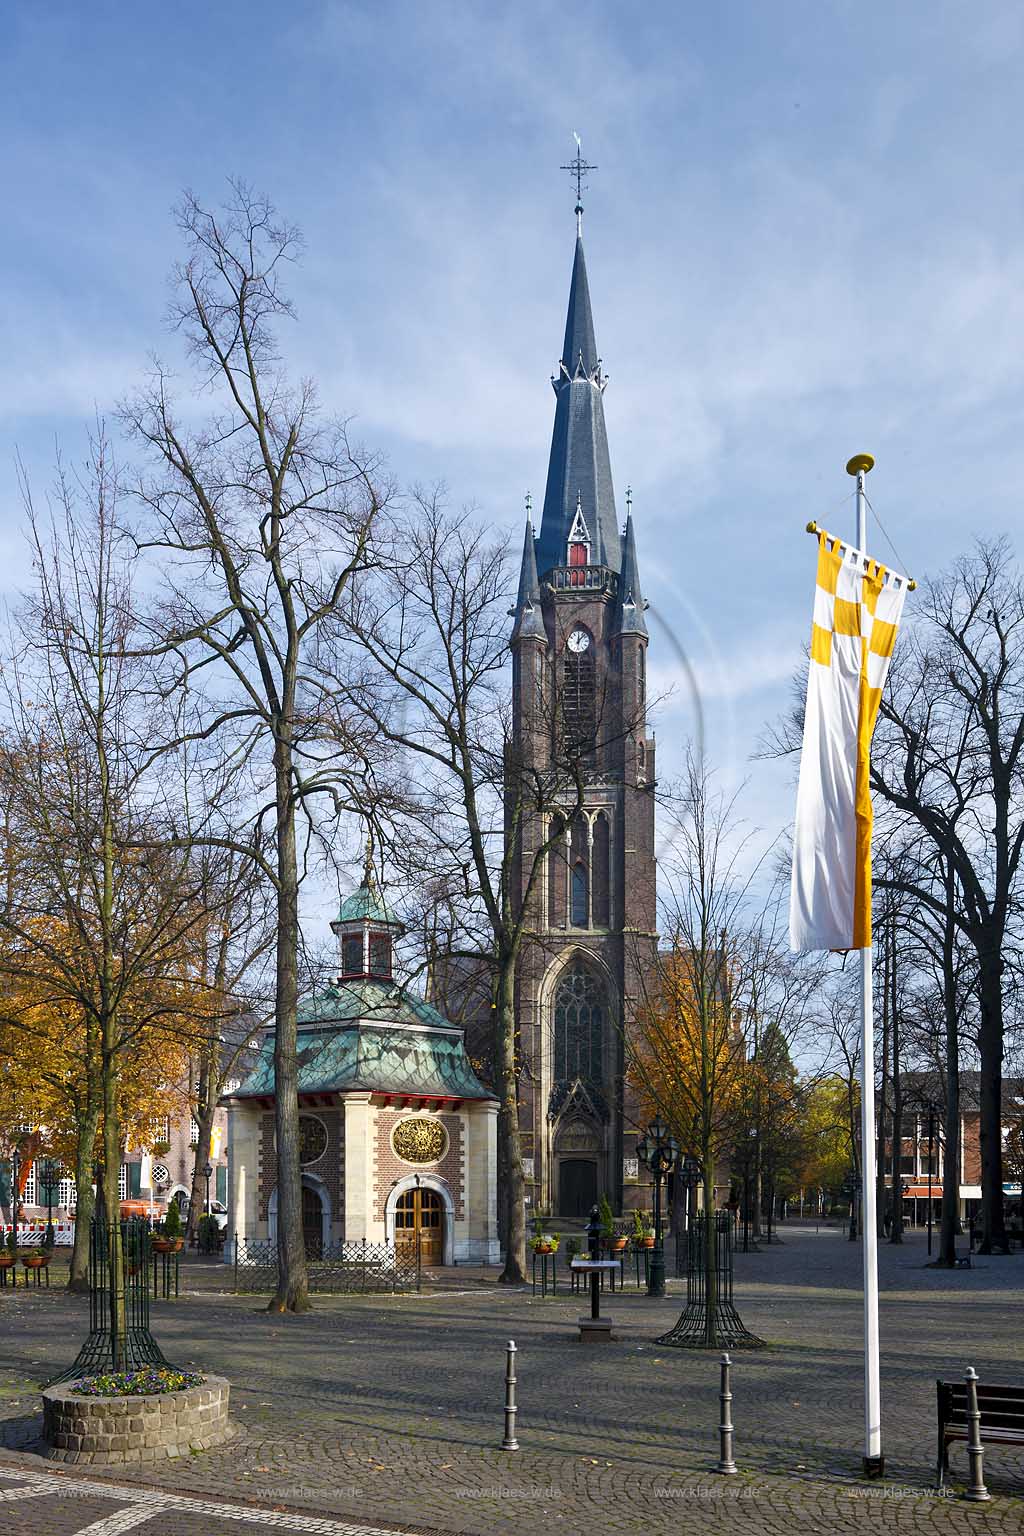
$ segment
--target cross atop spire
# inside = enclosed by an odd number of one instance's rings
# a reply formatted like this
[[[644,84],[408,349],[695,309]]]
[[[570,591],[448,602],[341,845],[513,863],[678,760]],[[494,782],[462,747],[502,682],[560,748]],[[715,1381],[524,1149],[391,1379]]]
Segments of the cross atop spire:
[[[577,152],[572,161],[559,168],[569,172],[576,182],[576,205],[575,210],[577,221],[577,236],[582,235],[582,216],[583,212],[582,193],[586,186],[584,178],[590,172],[599,168],[595,165],[588,163],[582,155],[580,136],[574,131],[573,135]]]

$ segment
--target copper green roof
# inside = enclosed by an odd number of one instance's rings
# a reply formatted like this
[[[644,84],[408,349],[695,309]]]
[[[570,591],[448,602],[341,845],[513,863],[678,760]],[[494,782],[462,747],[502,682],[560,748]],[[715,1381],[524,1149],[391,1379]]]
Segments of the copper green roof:
[[[339,911],[337,922],[342,923],[367,920],[385,925],[396,925],[396,921],[387,908],[375,884],[364,879],[358,889],[342,901]]]
[[[300,1003],[297,1064],[299,1093],[366,1091],[428,1097],[485,1099],[493,1097],[476,1076],[466,1054],[461,1031],[452,1026],[426,1002],[392,983],[364,979],[335,983]],[[272,1035],[263,1044],[256,1063],[234,1097],[273,1096],[275,1089]]]
[[[297,1011],[299,1029],[308,1024],[364,1021],[370,1023],[377,1021],[400,1024],[420,1025],[449,1030],[455,1028],[444,1016],[418,996],[389,979],[366,977],[347,977],[312,993],[300,1000]]]

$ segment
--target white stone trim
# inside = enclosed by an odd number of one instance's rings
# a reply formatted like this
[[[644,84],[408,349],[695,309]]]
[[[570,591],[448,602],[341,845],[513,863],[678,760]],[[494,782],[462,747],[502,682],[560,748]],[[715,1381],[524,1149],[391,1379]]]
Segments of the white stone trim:
[[[445,1214],[445,1221],[442,1264],[451,1267],[455,1258],[455,1245],[454,1236],[455,1214],[452,1193],[446,1181],[438,1175],[421,1172],[404,1177],[396,1182],[389,1192],[385,1205],[385,1241],[392,1244],[395,1239],[394,1216],[398,1198],[404,1193],[416,1188],[427,1189],[440,1194]]]

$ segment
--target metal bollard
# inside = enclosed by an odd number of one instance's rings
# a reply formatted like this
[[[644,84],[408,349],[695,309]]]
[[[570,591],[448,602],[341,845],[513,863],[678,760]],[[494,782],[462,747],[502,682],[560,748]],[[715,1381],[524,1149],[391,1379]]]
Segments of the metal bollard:
[[[970,1480],[964,1496],[966,1500],[974,1502],[989,1501],[991,1497],[983,1481],[983,1449],[980,1432],[980,1413],[977,1397],[977,1375],[973,1368],[966,1370],[966,1414],[968,1431],[967,1450],[970,1467]]]
[[[720,1456],[716,1469],[718,1473],[728,1475],[736,1474],[738,1469],[733,1458],[733,1426],[731,1414],[732,1393],[730,1387],[731,1362],[728,1352],[721,1355],[720,1418],[719,1432],[720,1436]]]
[[[517,1413],[516,1398],[516,1385],[515,1364],[516,1346],[513,1340],[509,1340],[507,1348],[507,1357],[505,1385],[504,1436],[502,1443],[502,1450],[519,1450],[519,1444],[515,1434]]]

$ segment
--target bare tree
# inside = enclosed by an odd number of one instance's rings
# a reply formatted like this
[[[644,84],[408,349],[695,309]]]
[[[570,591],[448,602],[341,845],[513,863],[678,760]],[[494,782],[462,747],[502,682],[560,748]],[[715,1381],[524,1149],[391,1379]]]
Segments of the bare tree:
[[[204,1203],[205,1165],[210,1153],[216,1111],[225,1086],[248,1052],[255,1029],[273,1010],[273,1000],[261,985],[263,957],[274,949],[274,916],[268,909],[266,882],[259,879],[251,861],[228,850],[210,873],[210,889],[203,894],[208,920],[201,926],[199,964],[205,1003],[192,1020],[194,1035],[187,1041],[191,1061],[189,1105],[198,1126],[186,1229],[188,1239],[194,1238]]]
[[[136,489],[151,517],[147,543],[163,556],[163,603],[154,622],[153,648],[175,659],[182,734],[213,742],[241,780],[248,776],[250,815],[246,825],[211,819],[206,841],[253,860],[274,891],[277,909],[275,1035],[278,1285],[270,1310],[304,1310],[309,1304],[301,1214],[296,1048],[299,930],[298,899],[316,829],[358,799],[357,778],[371,741],[355,740],[329,683],[338,663],[340,612],[348,582],[370,561],[374,525],[390,494],[376,458],[351,442],[346,426],[321,414],[312,382],[289,390],[279,364],[274,327],[293,313],[281,279],[301,249],[298,232],[280,221],[269,203],[235,181],[229,205],[217,215],[188,194],[177,214],[188,257],[177,269],[172,321],[187,339],[201,388],[216,402],[208,418],[196,427],[172,403],[169,373],[159,364],[147,388],[123,406],[122,419],[135,440],[149,449],[158,467]],[[272,852],[262,854],[263,825],[272,827]]]
[[[957,897],[956,924],[977,953],[979,1024],[983,1253],[1006,1246],[1003,1212],[1001,1130],[1005,971],[1019,931],[1021,855],[1024,848],[1024,587],[1005,543],[978,543],[972,553],[924,590],[921,619],[901,643],[883,702],[872,759],[871,788],[928,837],[936,858],[946,866],[939,882],[897,878],[893,887],[928,910],[941,927],[948,923],[949,899]]]
[[[887,834],[902,844],[927,840],[912,870],[876,881],[928,914],[939,946],[957,947],[952,931],[962,934],[975,953],[979,1021],[982,1218],[981,1252],[1005,1247],[1001,1154],[1002,1079],[1008,1008],[1021,969],[1021,859],[1024,848],[1024,586],[1007,541],[977,542],[971,552],[922,589],[895,650],[872,747],[871,786],[880,811],[876,842]],[[800,678],[792,712],[768,732],[761,748],[766,756],[795,752],[802,733],[803,682]],[[952,1124],[952,1105],[946,1104],[947,1128]]]
[[[37,517],[27,484],[24,488],[33,556],[33,583],[17,616],[5,677],[5,750],[0,756],[3,797],[20,846],[25,877],[14,882],[0,911],[0,971],[6,975],[6,1022],[31,1034],[37,1006],[82,1020],[82,1080],[76,1169],[77,1219],[71,1282],[81,1286],[86,1270],[95,1136],[101,1134],[105,1220],[116,1235],[119,1215],[118,1178],[123,1146],[122,1087],[143,1042],[176,1029],[195,996],[189,977],[202,910],[199,899],[205,876],[191,849],[169,839],[176,804],[174,788],[161,777],[165,716],[147,663],[139,656],[140,622],[134,599],[138,567],[134,545],[118,521],[118,473],[102,431],[77,482],[60,470],[53,518]],[[123,1324],[121,1264],[112,1264],[114,1314]]]
[[[590,731],[581,734],[568,719],[557,685],[530,695],[526,720],[514,722],[507,695],[510,576],[506,542],[492,539],[472,521],[446,513],[439,494],[420,495],[395,536],[386,574],[379,581],[354,585],[349,622],[371,665],[345,696],[348,707],[358,707],[395,752],[393,805],[405,797],[402,833],[390,838],[393,856],[406,873],[429,877],[433,914],[448,914],[441,927],[446,951],[429,956],[435,972],[461,959],[487,968],[493,1017],[494,1066],[499,1102],[499,1165],[506,1202],[504,1282],[523,1283],[526,1258],[525,1187],[520,1139],[515,991],[517,962],[525,944],[536,942],[534,901],[545,861],[559,839],[555,818],[568,825],[583,805],[589,760],[606,725],[607,712],[596,706]]]

